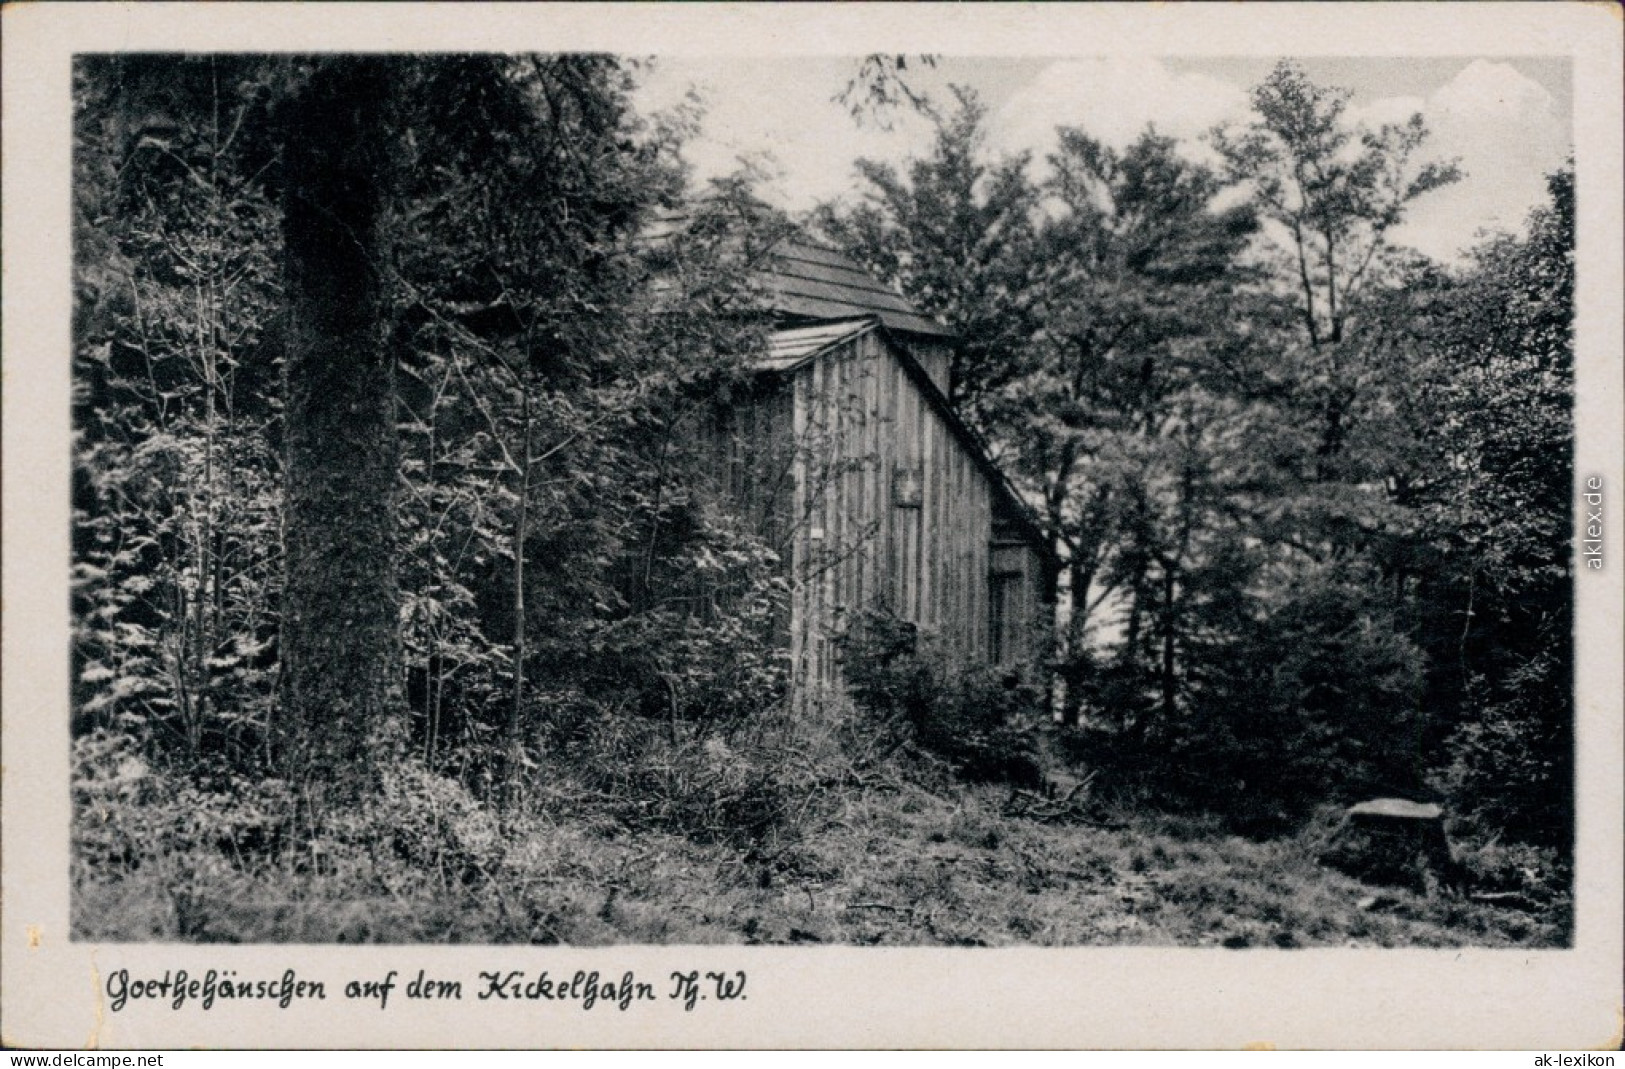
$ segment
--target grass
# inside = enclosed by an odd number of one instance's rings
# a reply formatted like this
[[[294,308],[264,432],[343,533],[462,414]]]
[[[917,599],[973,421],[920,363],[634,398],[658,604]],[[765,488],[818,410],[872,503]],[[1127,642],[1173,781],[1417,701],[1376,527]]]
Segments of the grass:
[[[159,789],[126,757],[103,763],[119,774],[79,792],[73,929],[77,938],[112,941],[626,944],[809,944],[965,946],[1374,947],[1555,947],[1570,940],[1569,899],[1559,893],[1521,911],[1442,890],[1429,894],[1363,884],[1316,862],[1322,828],[1263,842],[1226,834],[1215,821],[1128,810],[1098,823],[1048,822],[1007,814],[1008,788],[957,784],[938,767],[892,763],[856,777],[813,785],[790,828],[746,843],[637,825],[622,811],[597,805],[564,777],[533,793],[522,810],[496,814],[450,783],[420,772],[396,780],[376,809],[308,841],[254,849],[203,831],[233,825],[231,813],[211,813],[209,805],[275,809],[262,801],[209,801]]]

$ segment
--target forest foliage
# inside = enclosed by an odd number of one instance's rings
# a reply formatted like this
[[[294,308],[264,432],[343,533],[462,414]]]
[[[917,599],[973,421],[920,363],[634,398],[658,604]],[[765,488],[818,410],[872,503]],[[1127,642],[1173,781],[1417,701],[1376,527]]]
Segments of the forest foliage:
[[[1458,176],[1428,156],[1421,119],[1368,132],[1348,122],[1345,97],[1285,63],[1254,91],[1252,122],[1213,134],[1209,165],[1152,130],[1123,150],[1062,127],[1045,170],[984,151],[984,110],[968,91],[939,113],[934,148],[905,171],[863,163],[864,199],[794,222],[760,205],[744,177],[692,190],[679,155],[692,115],[637,116],[629,101],[636,65],[600,55],[380,59],[357,88],[343,58],[131,55],[75,63],[74,714],[81,883],[191,857],[171,881],[189,887],[269,857],[305,878],[378,848],[446,884],[490,884],[519,848],[515,830],[586,809],[592,828],[689,837],[783,874],[843,792],[864,790],[898,760],[1023,790],[1068,767],[1136,805],[1206,812],[1256,835],[1294,831],[1322,806],[1385,793],[1445,800],[1463,838],[1536,850],[1565,872],[1572,827],[1572,173],[1558,173],[1524,234],[1494,238],[1461,266],[1436,265],[1389,242],[1410,204]],[[827,695],[825,716],[790,718],[781,626],[789,595],[775,542],[726,507],[702,446],[720,411],[752,387],[748,364],[767,328],[751,268],[795,226],[846,249],[959,334],[951,392],[1027,497],[1066,572],[1054,657],[1019,684],[943,663],[924,636],[878,616],[847,645],[853,700]],[[361,153],[334,115],[363,103],[368,165],[321,171],[322,154]],[[360,280],[337,304],[320,270]],[[1051,724],[1043,680],[1054,676],[1062,724]],[[334,551],[364,515],[374,535]],[[164,907],[184,935],[190,898]],[[369,484],[350,457],[386,465]],[[350,322],[349,342],[310,324]],[[366,632],[370,651],[330,644]]]

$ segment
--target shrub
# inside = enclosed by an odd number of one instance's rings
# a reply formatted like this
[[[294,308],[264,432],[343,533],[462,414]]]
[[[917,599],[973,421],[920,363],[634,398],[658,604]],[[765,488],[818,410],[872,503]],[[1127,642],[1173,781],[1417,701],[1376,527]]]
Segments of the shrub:
[[[536,804],[594,805],[625,829],[677,833],[701,843],[726,843],[760,852],[796,839],[821,777],[786,724],[769,710],[754,722],[725,732],[712,725],[675,721],[665,723],[601,708],[594,719],[576,722],[535,772],[543,782],[534,793]]]
[[[1573,833],[1571,677],[1562,657],[1546,649],[1514,668],[1497,692],[1478,679],[1469,687],[1468,702],[1478,707],[1476,714],[1454,732],[1445,746],[1451,761],[1438,780],[1457,812],[1472,817],[1477,824],[1521,841],[1548,846],[1567,847]]]
[[[963,664],[920,635],[914,625],[882,611],[862,615],[841,639],[845,674],[855,701],[873,716],[877,729],[891,736],[897,745],[907,741],[949,760],[962,778],[974,782],[1004,782],[1037,788],[1044,782],[1034,729],[1042,708],[1042,693],[1018,671]]]
[[[239,862],[279,853],[289,835],[295,812],[291,793],[280,779],[260,779],[225,768],[181,777],[149,762],[136,738],[123,733],[98,731],[74,741],[73,787],[76,815],[73,840],[75,865],[102,871],[134,869],[163,856],[185,856],[197,851],[214,852]]]
[[[1572,869],[1562,853],[1555,849],[1493,839],[1480,843],[1469,842],[1458,847],[1455,853],[1459,876],[1467,890],[1492,895],[1518,895],[1529,905],[1545,908],[1567,908],[1570,903]]]
[[[182,774],[147,760],[137,738],[99,730],[74,742],[73,924],[78,937],[148,940],[158,938],[221,941],[372,938],[411,922],[414,910],[432,918],[467,888],[492,884],[505,858],[505,841],[494,814],[457,782],[434,774],[414,759],[384,768],[379,791],[354,808],[312,819],[281,781],[256,779],[227,770]],[[386,922],[375,907],[385,900],[402,915]]]

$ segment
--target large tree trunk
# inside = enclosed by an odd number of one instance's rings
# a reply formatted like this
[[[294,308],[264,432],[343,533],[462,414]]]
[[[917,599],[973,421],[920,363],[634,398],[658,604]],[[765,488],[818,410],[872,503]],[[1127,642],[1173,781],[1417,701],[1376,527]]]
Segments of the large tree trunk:
[[[286,774],[318,810],[352,801],[370,788],[383,755],[395,745],[400,704],[395,485],[398,463],[393,360],[386,343],[381,272],[384,250],[382,223],[391,153],[386,130],[392,73],[385,58],[338,57],[321,61],[302,91],[289,103],[284,148],[284,218],[286,309],[286,572],[281,645],[282,687],[277,739]]]

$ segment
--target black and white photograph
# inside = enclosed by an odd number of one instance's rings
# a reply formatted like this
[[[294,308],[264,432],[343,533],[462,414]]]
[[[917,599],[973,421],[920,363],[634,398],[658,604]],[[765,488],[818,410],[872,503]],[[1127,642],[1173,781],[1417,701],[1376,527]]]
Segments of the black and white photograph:
[[[898,982],[948,1016],[987,971],[1065,968],[1109,988],[1101,953],[1157,950],[1170,975],[1379,971],[1401,958],[1435,979],[1463,956],[1563,973],[1601,944],[1608,983],[1573,1003],[1618,1007],[1618,894],[1619,810],[1619,365],[1617,337],[1576,327],[1589,276],[1618,321],[1618,133],[1587,150],[1582,66],[1618,75],[1619,47],[1581,48],[1582,5],[1554,5],[1563,32],[1519,38],[1465,11],[1461,39],[1387,41],[1376,4],[1363,43],[1304,33],[1220,48],[1240,22],[1268,28],[1267,4],[1210,10],[1220,47],[1174,22],[1157,50],[1078,33],[958,39],[906,30],[658,48],[643,34],[549,34],[539,4],[521,37],[255,42],[244,33],[60,50],[56,242],[52,344],[19,346],[6,308],[6,943],[98,960],[72,994],[109,1034],[231,1028],[238,998],[282,1025],[261,1044],[299,1044],[300,1013],[379,1018],[355,1034],[370,1047],[406,996],[476,1007],[555,999],[612,1045],[706,1016],[792,1014],[795,970],[906,961]],[[17,381],[40,378],[59,412],[48,462],[19,456]],[[13,897],[27,827],[51,837],[49,925]],[[823,1047],[933,1036],[897,1012],[878,1032],[784,1032]],[[1153,13],[1002,7],[1004,15],[1148,26]],[[469,1045],[528,1045],[521,1011]],[[60,602],[25,619],[19,582]],[[189,1005],[180,970],[206,981],[211,1007]],[[697,26],[736,7],[661,14]],[[1030,1034],[1092,1041],[1062,1020]],[[29,257],[7,242],[7,288]],[[1617,238],[1588,260],[1579,233]],[[20,758],[48,754],[20,788]]]

